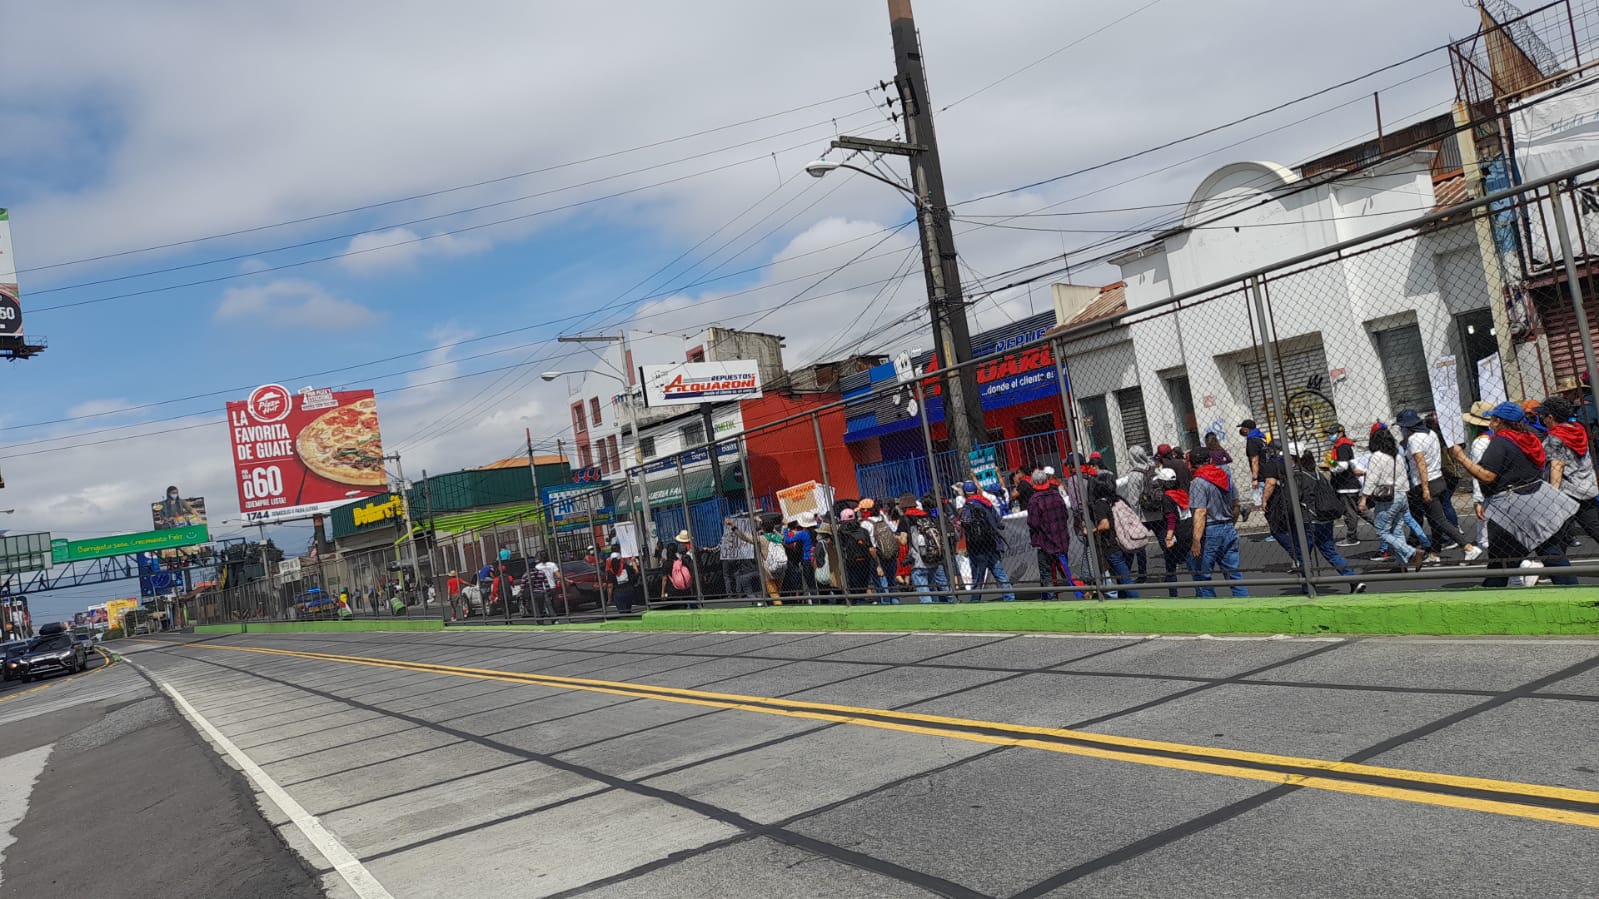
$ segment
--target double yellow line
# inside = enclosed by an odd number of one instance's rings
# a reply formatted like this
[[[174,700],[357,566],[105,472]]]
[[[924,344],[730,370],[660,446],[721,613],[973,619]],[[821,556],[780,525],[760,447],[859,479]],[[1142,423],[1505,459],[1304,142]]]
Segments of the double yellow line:
[[[641,684],[313,652],[210,644],[181,644],[149,640],[182,647],[247,653],[588,692],[839,723],[1000,746],[1014,746],[1049,752],[1523,818],[1599,829],[1599,792],[1560,787],[1382,767],[1314,758],[1287,756],[1117,736],[1060,728],[1051,728]]]

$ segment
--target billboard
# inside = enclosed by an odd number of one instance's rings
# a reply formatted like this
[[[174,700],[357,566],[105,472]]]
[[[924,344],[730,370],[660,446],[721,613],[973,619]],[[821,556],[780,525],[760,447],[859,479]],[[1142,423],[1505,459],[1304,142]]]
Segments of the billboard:
[[[641,365],[640,371],[646,407],[694,404],[758,398],[762,396],[757,362],[749,359],[721,362],[677,363],[665,365]]]
[[[161,530],[72,541],[57,538],[51,542],[52,564],[64,564],[70,562],[140,553],[152,553],[165,549],[198,545],[210,542],[208,528],[204,525],[182,528]]]
[[[1575,88],[1561,88],[1541,96],[1512,113],[1515,164],[1523,181],[1537,180],[1599,160],[1599,85],[1597,81]],[[1547,199],[1538,201],[1539,211],[1525,213],[1530,231],[1529,253],[1537,263],[1552,264],[1563,260],[1554,219],[1557,214],[1563,216],[1572,242],[1581,242],[1580,232],[1592,236],[1599,227],[1599,189],[1589,174],[1587,183],[1575,185],[1576,203],[1565,199],[1558,213]]]
[[[548,510],[551,523],[557,527],[576,526],[585,526],[592,522],[596,524],[609,523],[615,510],[607,504],[607,482],[595,484],[564,485],[541,488],[544,503]]]
[[[295,395],[279,384],[258,386],[246,400],[226,404],[241,513],[251,522],[276,521],[326,513],[350,501],[384,493],[388,486],[374,393],[370,390],[336,392],[306,388]]]
[[[207,522],[205,501],[203,497],[184,497],[177,486],[168,486],[164,499],[151,503],[153,528],[158,531],[199,526],[205,526]],[[161,556],[168,559],[176,558],[183,551],[194,547],[188,547],[181,549],[167,549],[162,551]]]
[[[20,337],[23,333],[19,291],[7,210],[0,208],[0,337]]]

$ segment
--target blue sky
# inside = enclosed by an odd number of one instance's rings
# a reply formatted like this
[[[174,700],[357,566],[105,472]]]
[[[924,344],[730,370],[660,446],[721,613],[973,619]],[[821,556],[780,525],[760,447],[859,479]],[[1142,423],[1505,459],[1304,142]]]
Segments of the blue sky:
[[[551,441],[567,427],[563,385],[539,382],[538,371],[584,365],[539,341],[626,324],[666,332],[750,319],[868,248],[909,213],[893,190],[838,172],[821,183],[798,173],[836,131],[894,136],[870,89],[893,68],[882,4],[613,4],[604,18],[584,4],[384,4],[248,3],[30,4],[7,0],[7,78],[0,86],[0,205],[10,208],[28,332],[49,337],[49,352],[1,371],[0,462],[4,527],[77,537],[144,529],[149,505],[171,482],[209,498],[213,522],[237,517],[221,406],[258,383],[377,388],[386,446],[403,453],[407,474],[481,464],[515,451],[524,427]],[[1134,14],[1083,1],[970,3],[917,3],[938,118],[952,200],[1048,178],[1241,116],[1422,51],[1475,28],[1475,15],[1452,0],[1347,3],[1306,38],[1303,7],[1249,0],[1194,4],[1165,0]],[[1120,207],[1183,202],[1208,171],[1240,157],[1295,162],[1367,136],[1374,126],[1368,94],[1379,88],[1390,123],[1444,111],[1452,94],[1445,57],[1438,55],[1243,127],[1133,162],[964,209],[976,215],[1022,212],[1088,194],[1056,210],[1111,210],[1066,220],[1080,230],[1125,228],[1152,215]],[[816,298],[763,319],[759,328],[786,335],[790,364],[838,341],[837,321],[870,300],[914,246],[908,229],[829,280]],[[995,272],[1074,248],[1095,236],[1007,231],[959,223],[961,254],[977,273]],[[1026,311],[1030,298],[1014,290],[978,309],[980,327]],[[921,304],[919,275],[884,300],[887,321]],[[45,269],[41,267],[172,243],[173,248]],[[415,239],[424,240],[273,271],[273,267]],[[684,288],[713,268],[756,271]],[[314,379],[303,376],[401,354],[406,357]],[[1075,272],[1086,284],[1115,280],[1114,267]],[[502,177],[498,182],[398,203],[392,200]],[[38,425],[145,403],[163,405],[42,426]],[[845,335],[842,348],[868,347],[881,333]],[[284,528],[276,539],[297,549],[309,532]],[[147,294],[52,310],[54,306],[149,290]],[[711,128],[713,133],[618,153]],[[604,154],[608,158],[506,178]]]

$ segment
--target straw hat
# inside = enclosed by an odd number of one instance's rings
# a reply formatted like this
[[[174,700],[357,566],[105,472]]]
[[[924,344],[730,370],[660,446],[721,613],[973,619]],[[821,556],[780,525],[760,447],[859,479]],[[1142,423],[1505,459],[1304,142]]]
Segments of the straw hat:
[[[1488,416],[1496,404],[1485,401],[1477,401],[1472,403],[1470,409],[1461,416],[1466,423],[1481,427],[1489,426]]]
[[[797,517],[797,521],[801,528],[811,528],[817,526],[817,517],[815,513],[807,511],[802,513]]]
[[[1576,376],[1565,376],[1558,379],[1555,386],[1555,392],[1559,393],[1563,393],[1568,391],[1581,389],[1581,384]]]
[[[686,528],[678,533],[675,539],[675,542],[687,544],[692,542],[692,537],[690,533]]]

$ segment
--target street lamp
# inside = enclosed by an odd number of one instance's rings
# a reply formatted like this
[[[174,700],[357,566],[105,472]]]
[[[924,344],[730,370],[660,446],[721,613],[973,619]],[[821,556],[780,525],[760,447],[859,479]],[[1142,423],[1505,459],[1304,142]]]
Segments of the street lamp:
[[[913,205],[920,209],[923,205],[919,197],[907,187],[870,170],[847,163],[829,160],[824,157],[813,161],[805,166],[805,172],[818,180],[836,169],[846,169],[866,176],[895,188],[906,195]]]

